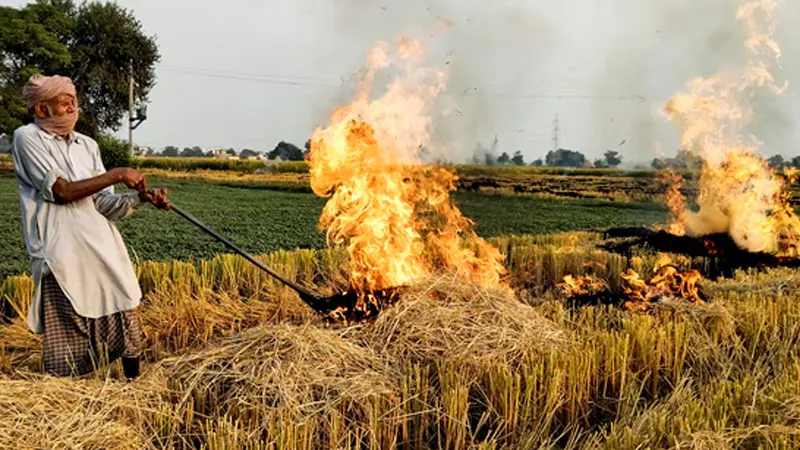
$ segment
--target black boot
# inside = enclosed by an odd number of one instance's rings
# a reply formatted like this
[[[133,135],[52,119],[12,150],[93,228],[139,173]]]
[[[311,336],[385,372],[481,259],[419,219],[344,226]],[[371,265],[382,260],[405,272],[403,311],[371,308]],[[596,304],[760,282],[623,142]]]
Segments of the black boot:
[[[128,380],[132,380],[138,377],[140,373],[140,357],[130,358],[122,357],[122,363],[123,371],[125,376]]]

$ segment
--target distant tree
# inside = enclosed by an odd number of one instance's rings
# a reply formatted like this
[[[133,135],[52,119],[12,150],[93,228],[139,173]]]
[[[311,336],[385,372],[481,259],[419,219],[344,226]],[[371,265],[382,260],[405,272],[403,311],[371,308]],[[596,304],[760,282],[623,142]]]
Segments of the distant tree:
[[[511,162],[515,165],[519,166],[523,166],[525,165],[524,158],[521,151],[516,151],[514,155],[511,159]]]
[[[214,157],[214,152],[212,150],[208,150],[210,151],[205,152],[205,157]]]
[[[104,130],[117,130],[128,110],[128,78],[132,66],[136,83],[134,94],[137,104],[147,104],[149,93],[155,83],[155,65],[160,59],[155,39],[145,35],[141,25],[131,12],[115,3],[83,2],[78,6],[74,0],[39,0],[20,7],[0,7],[0,113],[0,133],[8,133],[31,118],[21,96],[21,88],[33,73],[59,74],[71,77],[75,83],[82,113],[76,129],[97,139]]]
[[[531,166],[538,167],[540,167],[544,165],[543,159],[539,158],[537,159],[531,163]]]
[[[549,151],[545,159],[546,165],[553,167],[581,167],[587,164],[586,158],[581,152],[565,149],[559,149],[556,151]]]
[[[224,152],[230,156],[236,156],[236,152],[235,149],[231,148],[229,148],[225,150],[226,151]]]
[[[605,166],[614,168],[618,166],[622,163],[622,158],[617,151],[610,150],[605,152],[604,157]]]
[[[292,161],[304,161],[304,154],[302,150],[293,144],[282,141],[277,144],[275,148],[267,154],[269,159],[278,159]]]
[[[110,134],[104,133],[100,133],[96,139],[100,152],[104,167],[108,170],[118,167],[127,167],[131,165],[132,156],[130,153],[129,148],[126,142],[121,140]]]
[[[685,149],[680,149],[675,158],[656,158],[651,162],[651,167],[657,170],[669,169],[680,170],[695,170],[701,168],[703,163],[703,158]]]
[[[167,157],[175,157],[179,156],[179,150],[177,147],[173,146],[169,145],[171,146],[167,146],[162,150],[161,155]]]
[[[680,167],[687,169],[692,170],[700,169],[703,164],[703,158],[686,149],[682,149],[678,151],[676,159]]]
[[[792,159],[790,164],[794,167],[800,169],[800,156],[797,156]]]
[[[595,168],[604,168],[608,167],[607,162],[605,159],[596,159],[593,164]]]
[[[252,158],[260,156],[260,153],[250,149],[243,149],[240,154],[240,157],[244,159],[247,158]]]
[[[195,147],[190,148],[188,147],[184,148],[180,155],[180,156],[189,157],[203,157],[204,153],[201,148],[195,146]]]
[[[511,159],[507,152],[503,152],[497,159],[497,163],[502,165],[506,165],[510,163]]]
[[[774,169],[780,169],[784,167],[785,161],[783,156],[779,154],[776,154],[768,159],[767,161],[770,167]]]
[[[487,148],[479,141],[473,151],[473,154],[471,160],[472,164],[484,164],[489,166],[493,165],[497,163],[497,159],[495,155],[491,150]]]

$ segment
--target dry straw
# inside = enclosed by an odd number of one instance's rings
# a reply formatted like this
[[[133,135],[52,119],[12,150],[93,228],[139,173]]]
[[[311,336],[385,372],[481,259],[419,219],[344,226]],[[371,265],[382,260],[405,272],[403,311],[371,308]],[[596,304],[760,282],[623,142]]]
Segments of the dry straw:
[[[552,323],[544,318],[533,309],[506,292],[463,283],[452,276],[439,276],[420,283],[404,294],[402,301],[380,314],[375,322],[363,328],[358,334],[365,343],[380,352],[425,363],[441,361],[482,366],[497,363],[519,364],[526,355],[545,350],[551,350],[565,344],[565,334]]]

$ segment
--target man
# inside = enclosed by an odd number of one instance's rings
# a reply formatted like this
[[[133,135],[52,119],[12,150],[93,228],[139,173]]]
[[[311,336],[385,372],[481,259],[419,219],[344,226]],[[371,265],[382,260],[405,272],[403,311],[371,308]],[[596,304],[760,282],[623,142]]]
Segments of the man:
[[[130,168],[119,168],[105,171],[97,144],[93,139],[73,131],[79,116],[75,88],[70,78],[59,76],[46,77],[34,74],[23,89],[23,96],[34,117],[34,123],[19,127],[13,135],[12,156],[20,193],[24,238],[30,256],[35,288],[28,316],[28,325],[34,333],[43,334],[43,364],[45,372],[58,376],[81,376],[91,373],[103,362],[111,362],[121,357],[125,375],[129,380],[138,376],[143,337],[136,310],[142,295],[135,272],[120,234],[113,222],[132,214],[142,202],[149,201],[159,208],[169,208],[165,190],[148,191],[142,174]],[[116,195],[113,186],[120,183],[137,190],[140,194]]]

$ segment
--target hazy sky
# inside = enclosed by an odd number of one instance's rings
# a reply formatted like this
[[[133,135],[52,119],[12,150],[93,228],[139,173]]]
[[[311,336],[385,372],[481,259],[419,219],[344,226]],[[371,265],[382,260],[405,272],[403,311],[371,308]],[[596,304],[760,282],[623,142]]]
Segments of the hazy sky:
[[[301,146],[317,126],[326,126],[332,108],[350,103],[353,90],[341,86],[363,67],[367,53],[377,40],[393,41],[403,34],[423,40],[431,51],[430,61],[450,71],[447,95],[461,113],[436,122],[436,136],[453,146],[454,157],[468,157],[478,141],[488,146],[497,134],[500,152],[522,150],[528,162],[545,154],[552,146],[552,121],[559,114],[561,147],[578,149],[593,158],[627,140],[619,149],[628,160],[649,161],[660,151],[674,155],[678,133],[660,114],[660,107],[692,77],[712,75],[722,64],[737,61],[743,47],[734,16],[734,1],[704,0],[566,0],[553,1],[459,0],[295,0],[125,0],[118,3],[133,10],[147,33],[156,36],[163,59],[157,69],[158,83],[151,95],[147,119],[134,134],[137,144],[161,147],[165,145],[270,149],[282,139]],[[800,112],[795,93],[800,80],[800,5],[784,4],[777,33],[784,52],[779,80],[791,83],[783,98],[765,98],[756,131],[765,144],[765,154],[798,155],[798,135],[793,131]],[[19,6],[27,2],[0,0],[0,4]]]

